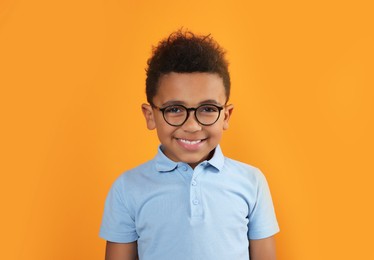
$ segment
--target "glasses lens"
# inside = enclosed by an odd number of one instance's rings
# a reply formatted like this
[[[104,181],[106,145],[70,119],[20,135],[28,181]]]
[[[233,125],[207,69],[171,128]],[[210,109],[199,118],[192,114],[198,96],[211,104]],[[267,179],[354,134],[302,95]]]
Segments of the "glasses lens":
[[[210,125],[215,123],[219,117],[221,108],[214,105],[202,105],[197,108],[196,115],[197,119],[201,124],[206,125]]]
[[[177,126],[183,124],[187,116],[187,111],[185,107],[177,105],[173,105],[165,108],[163,112],[164,118],[169,124]]]

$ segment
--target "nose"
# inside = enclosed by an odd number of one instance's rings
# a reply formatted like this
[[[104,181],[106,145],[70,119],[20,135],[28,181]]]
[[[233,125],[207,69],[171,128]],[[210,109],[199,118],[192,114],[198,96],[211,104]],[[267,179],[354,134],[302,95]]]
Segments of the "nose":
[[[194,132],[198,131],[202,129],[202,127],[198,122],[196,119],[195,115],[195,111],[188,111],[189,113],[189,115],[187,119],[183,125],[182,124],[182,129],[187,132]]]

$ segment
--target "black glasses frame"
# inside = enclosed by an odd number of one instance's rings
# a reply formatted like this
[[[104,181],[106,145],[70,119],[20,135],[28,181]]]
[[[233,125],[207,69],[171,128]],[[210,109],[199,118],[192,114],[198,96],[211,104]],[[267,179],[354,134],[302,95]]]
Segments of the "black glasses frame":
[[[194,111],[194,116],[197,122],[202,125],[205,126],[210,126],[216,123],[218,120],[220,116],[220,114],[224,107],[212,104],[203,104],[195,108],[194,107],[188,108],[182,105],[171,105],[161,108],[152,104],[151,103],[152,106],[162,112],[165,122],[172,126],[181,126],[188,120],[191,111]],[[173,106],[178,106],[184,108],[187,112],[185,120],[180,124],[172,124],[166,120],[165,114],[165,110],[171,107],[175,107]],[[213,123],[207,124],[200,122],[196,114],[197,110],[204,106],[212,106],[218,109],[218,115],[216,119]]]

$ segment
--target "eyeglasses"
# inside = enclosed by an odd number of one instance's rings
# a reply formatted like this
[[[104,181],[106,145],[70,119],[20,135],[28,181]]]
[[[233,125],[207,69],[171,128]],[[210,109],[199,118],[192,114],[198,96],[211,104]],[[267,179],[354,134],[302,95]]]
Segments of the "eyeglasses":
[[[223,107],[211,104],[204,104],[194,108],[188,108],[182,105],[170,105],[163,108],[158,107],[154,105],[151,105],[155,108],[161,111],[164,119],[169,125],[174,126],[180,126],[184,124],[187,120],[190,114],[190,111],[194,111],[194,116],[198,123],[205,126],[209,126],[214,124],[218,119],[223,108]]]

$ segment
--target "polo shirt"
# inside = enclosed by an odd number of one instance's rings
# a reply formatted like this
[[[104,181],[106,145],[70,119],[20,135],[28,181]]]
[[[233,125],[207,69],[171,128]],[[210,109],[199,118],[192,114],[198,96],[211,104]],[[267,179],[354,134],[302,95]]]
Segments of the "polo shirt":
[[[181,162],[174,162],[164,155],[160,146],[154,159],[124,173],[115,181],[110,190],[106,200],[100,232],[100,236],[109,242],[126,243],[137,241],[139,259],[145,260],[249,260],[248,239],[260,239],[275,235],[279,230],[268,185],[264,176],[257,168],[228,158],[223,155],[220,146],[216,147],[213,157],[207,161],[202,162],[193,169],[188,164]]]

